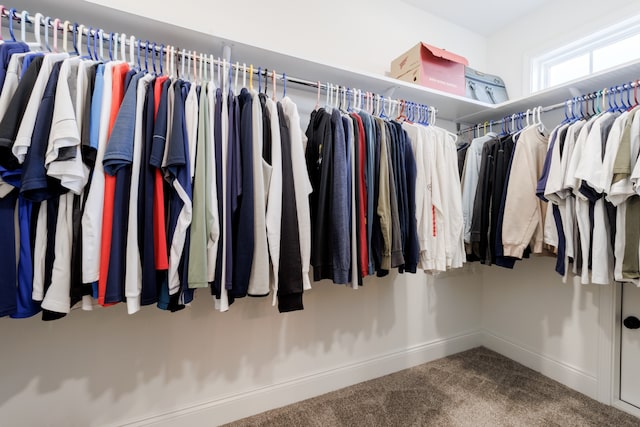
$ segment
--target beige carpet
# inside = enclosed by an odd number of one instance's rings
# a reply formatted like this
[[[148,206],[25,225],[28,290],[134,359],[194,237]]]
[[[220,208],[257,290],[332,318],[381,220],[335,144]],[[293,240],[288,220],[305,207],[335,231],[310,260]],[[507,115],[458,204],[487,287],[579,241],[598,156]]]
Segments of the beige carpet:
[[[416,367],[352,386],[295,404],[270,411],[229,424],[234,427],[249,426],[443,426],[616,426],[640,426],[640,419],[608,406],[599,403],[503,356],[481,347]]]

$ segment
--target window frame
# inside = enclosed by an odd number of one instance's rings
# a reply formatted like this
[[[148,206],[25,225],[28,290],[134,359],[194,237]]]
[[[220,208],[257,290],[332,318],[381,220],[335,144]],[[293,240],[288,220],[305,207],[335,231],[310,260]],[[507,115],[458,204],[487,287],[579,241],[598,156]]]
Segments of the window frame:
[[[634,36],[640,35],[640,14],[638,16],[611,26],[603,30],[595,32],[586,37],[572,42],[566,45],[532,58],[531,65],[530,93],[535,93],[553,87],[549,83],[550,76],[549,72],[552,67],[583,55],[588,54],[589,71],[586,74],[577,78],[578,79],[594,73],[593,69],[594,63],[594,51],[614,44],[618,42]],[[638,57],[632,61],[640,61],[640,45],[638,51]],[[605,71],[621,65],[617,64],[603,71]],[[558,84],[559,86],[574,79]]]

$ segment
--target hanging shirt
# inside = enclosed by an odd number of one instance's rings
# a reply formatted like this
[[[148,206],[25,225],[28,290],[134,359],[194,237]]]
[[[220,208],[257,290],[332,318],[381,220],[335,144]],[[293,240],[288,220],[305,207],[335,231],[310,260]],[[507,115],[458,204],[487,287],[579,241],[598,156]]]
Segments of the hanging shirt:
[[[67,53],[46,54],[40,62],[40,58],[35,58],[29,68],[34,64],[41,63],[37,79],[34,85],[24,112],[23,120],[19,124],[15,138],[15,142],[12,147],[12,152],[19,163],[22,163],[27,152],[31,144],[35,121],[37,115],[37,111],[43,95],[53,65],[58,62],[65,59],[69,56]],[[27,77],[26,73],[22,80]]]
[[[311,289],[309,276],[311,245],[311,234],[310,213],[309,196],[313,190],[310,182],[308,173],[305,167],[305,159],[304,155],[307,141],[305,136],[302,131],[301,127],[300,118],[296,104],[289,97],[284,97],[281,102],[282,107],[289,127],[291,144],[291,158],[293,173],[299,236],[301,256],[303,289],[307,290]]]
[[[322,108],[311,113],[311,119],[306,132],[308,142],[305,156],[313,191],[310,198],[312,229],[312,236],[311,265],[313,265],[314,281],[333,278],[333,241],[326,236],[331,236],[331,221],[332,215],[331,206],[333,171],[333,143],[332,116]],[[274,160],[274,168],[272,180],[277,179],[277,165]],[[271,199],[268,205],[271,211]],[[273,194],[270,189],[270,199]]]
[[[269,255],[266,219],[270,180],[272,173],[272,167],[263,157],[264,150],[263,143],[264,137],[263,112],[258,92],[251,91],[252,101],[252,159],[254,199],[254,210],[253,214],[254,222],[254,250],[251,268],[251,274],[247,293],[252,296],[266,296],[269,292]],[[270,133],[266,139],[270,139]],[[268,157],[271,158],[270,151]]]
[[[347,284],[349,280],[349,268],[351,263],[349,231],[348,190],[343,184],[347,179],[347,164],[345,134],[339,110],[333,110],[331,118],[331,124],[333,135],[332,170],[333,168],[331,195],[331,239],[333,251],[332,261],[333,273],[333,282],[337,284]]]
[[[233,257],[234,263],[233,270],[234,274],[233,287],[235,297],[243,297],[247,295],[255,247],[254,232],[254,173],[259,173],[259,170],[253,171],[253,137],[252,116],[253,112],[252,105],[252,97],[247,89],[242,89],[241,93],[236,100],[240,114],[239,120],[238,151],[241,161],[241,190],[238,196],[238,224],[235,232],[235,241]]]
[[[303,291],[302,265],[297,211],[295,189],[295,180],[292,159],[292,143],[289,129],[282,106],[279,102],[277,105],[280,128],[282,151],[282,168],[283,172],[281,234],[279,277],[278,288],[278,308],[280,312],[294,311],[303,309],[302,295]]]
[[[98,302],[102,305],[108,305],[108,301],[105,301],[105,297],[110,266],[110,257],[114,216],[115,194],[116,177],[108,173],[106,169],[103,175],[104,182],[103,193],[103,204],[100,241],[100,258],[99,267]],[[112,133],[125,92],[124,81],[129,68],[127,63],[118,63],[112,67],[112,83],[110,87],[105,84],[105,90],[111,89],[111,96],[107,99],[111,108],[106,114],[105,121],[106,126],[103,130],[101,116],[100,145],[104,142],[106,154]],[[131,115],[127,118],[123,116],[122,122],[130,120]],[[122,181],[123,188],[129,188]],[[115,252],[120,257],[122,253]],[[100,203],[100,198],[95,203]]]
[[[32,94],[37,83],[39,83],[44,57],[39,57],[31,63],[24,76],[21,80],[10,103],[6,113],[0,122],[0,166],[6,169],[13,170],[19,167],[20,162],[14,155],[12,150],[15,145],[16,140],[21,124],[25,117],[28,106],[31,104]],[[37,114],[38,104],[32,113],[34,122]],[[47,80],[43,81],[45,87],[50,73],[50,68],[46,74]],[[42,90],[44,93],[44,86]],[[33,130],[33,123],[31,130]]]

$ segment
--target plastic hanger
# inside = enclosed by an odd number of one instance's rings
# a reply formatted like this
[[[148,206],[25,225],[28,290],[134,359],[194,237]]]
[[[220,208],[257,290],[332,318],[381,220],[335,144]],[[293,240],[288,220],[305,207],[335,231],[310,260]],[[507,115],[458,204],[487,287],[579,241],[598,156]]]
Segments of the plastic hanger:
[[[286,98],[287,94],[286,95],[287,83],[286,73],[283,72],[282,78],[283,82],[283,99]]]
[[[44,20],[44,39],[46,50],[50,52],[52,51],[51,47],[49,44],[49,26],[51,23],[51,18],[47,16]]]
[[[24,10],[23,10],[21,14],[21,40],[22,42],[27,43],[26,34],[26,26],[29,19],[28,11]],[[46,25],[45,27],[45,31],[47,29]],[[46,19],[49,20],[49,18]]]
[[[92,27],[89,27],[86,37],[86,46],[87,52],[89,59],[93,59],[96,54],[95,50],[92,53],[92,46],[95,46],[93,40],[95,36],[94,32]]]
[[[133,36],[129,36],[129,64],[134,67],[136,63],[134,49],[135,51],[136,44],[136,40],[135,36],[131,35]]]
[[[58,32],[60,24],[60,19],[56,18],[53,22],[53,48],[54,52],[58,53],[59,52],[58,45]]]
[[[98,30],[98,35],[99,53],[99,57],[97,58],[96,59],[102,62],[105,62],[104,50],[104,31],[101,29]],[[94,51],[96,51],[95,46],[94,47]]]
[[[214,58],[212,54],[210,54],[209,57],[210,75],[210,83],[214,84],[213,83],[214,79],[214,73],[215,67]]]
[[[149,54],[150,44],[149,40],[146,40],[145,43],[145,67],[144,72],[147,73],[148,73],[150,69],[148,59],[149,61]],[[152,64],[153,62],[153,56],[152,58]],[[155,69],[155,64],[153,64],[154,66]]]
[[[40,13],[36,13],[34,16],[34,35],[36,42],[39,47],[40,50],[44,50],[44,46],[42,43],[40,31],[41,24],[43,17],[44,16]]]
[[[69,53],[68,46],[68,34],[71,23],[67,19],[63,24],[63,25],[62,48],[65,53]]]
[[[0,41],[3,41],[2,28],[1,21],[2,21],[1,17],[2,18],[6,10],[5,6],[4,5],[0,5]],[[11,17],[12,16],[9,16],[9,20]]]
[[[274,70],[272,70],[272,95],[275,102],[277,100],[276,79],[276,71]]]
[[[126,43],[127,37],[125,33],[121,33],[119,36],[120,50],[120,54],[118,60],[121,61],[126,61]]]
[[[403,100],[399,101],[401,102],[399,114],[396,118],[396,120],[401,121],[405,120],[407,118],[405,114],[406,102]]]
[[[13,27],[13,20],[15,19],[16,15],[16,9],[12,7],[9,11],[8,22],[9,20],[9,31],[11,38],[13,42],[17,41],[14,34]]]
[[[321,91],[321,85],[320,81],[317,81],[317,94],[316,105],[315,105],[314,109],[316,112],[319,108]]]

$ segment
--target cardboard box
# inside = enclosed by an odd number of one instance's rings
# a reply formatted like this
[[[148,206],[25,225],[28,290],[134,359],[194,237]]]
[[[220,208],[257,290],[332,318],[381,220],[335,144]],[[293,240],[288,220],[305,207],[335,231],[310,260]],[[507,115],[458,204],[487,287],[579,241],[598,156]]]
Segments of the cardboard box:
[[[465,66],[469,64],[466,58],[425,43],[420,43],[394,60],[391,65],[391,77],[462,96],[465,96]]]

